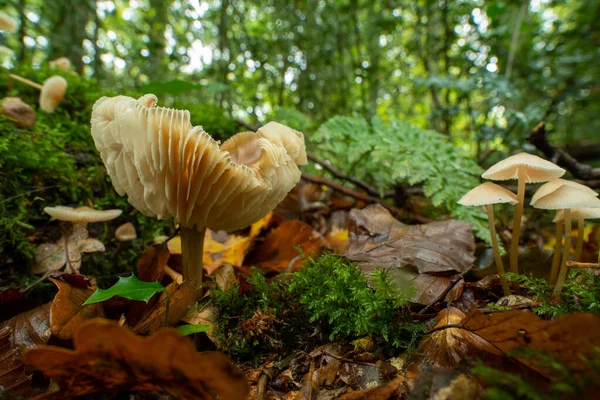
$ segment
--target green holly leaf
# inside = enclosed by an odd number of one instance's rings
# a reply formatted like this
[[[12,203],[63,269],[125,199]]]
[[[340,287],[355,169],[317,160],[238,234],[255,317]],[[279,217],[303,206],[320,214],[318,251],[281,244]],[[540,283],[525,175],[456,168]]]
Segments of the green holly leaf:
[[[199,324],[195,325],[191,325],[187,324],[188,325],[183,325],[176,328],[176,329],[180,334],[185,335],[189,335],[195,333],[202,332],[206,332],[211,330],[211,327],[206,325]]]
[[[118,282],[108,289],[98,289],[87,299],[83,305],[91,304],[105,301],[115,296],[120,296],[132,300],[148,302],[154,294],[161,291],[168,294],[167,289],[157,282],[145,282],[140,280],[133,274],[128,277],[120,277]]]

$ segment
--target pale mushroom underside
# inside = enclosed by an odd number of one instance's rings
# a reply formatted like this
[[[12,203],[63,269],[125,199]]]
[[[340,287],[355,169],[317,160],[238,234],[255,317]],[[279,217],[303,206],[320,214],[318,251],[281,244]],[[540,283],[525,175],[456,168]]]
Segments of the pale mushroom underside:
[[[246,227],[273,209],[297,183],[301,174],[296,164],[306,164],[306,153],[302,134],[277,123],[269,123],[257,131],[240,133],[220,145],[199,127],[191,126],[189,112],[155,106],[156,96],[146,95],[137,100],[124,96],[99,99],[93,107],[92,120],[92,135],[116,190],[121,195],[127,195],[129,202],[145,215],[162,219],[174,218],[177,223],[187,227],[209,227],[213,229],[233,230]]]

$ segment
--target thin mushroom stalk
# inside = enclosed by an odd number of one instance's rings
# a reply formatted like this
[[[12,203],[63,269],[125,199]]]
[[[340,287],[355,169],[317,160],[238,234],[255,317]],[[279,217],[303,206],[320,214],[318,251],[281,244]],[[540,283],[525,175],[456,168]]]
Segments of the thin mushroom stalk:
[[[563,236],[563,230],[564,226],[563,221],[556,221],[555,242],[555,247],[553,257],[552,266],[550,274],[549,283],[552,285],[556,283],[557,278],[560,264],[562,248],[563,248],[562,242]]]
[[[12,81],[13,79],[20,82],[32,87],[42,91],[43,85],[40,84],[25,78],[15,74],[10,73],[12,74],[9,74],[9,79],[8,86],[9,90],[12,89]]]
[[[564,209],[564,242],[562,258],[561,265],[558,276],[554,291],[555,295],[560,295],[564,281],[565,281],[568,272],[567,261],[569,260],[571,249],[571,220],[570,209]]]
[[[198,289],[197,290],[198,297],[202,295],[203,262],[203,249],[206,227],[197,228],[181,227],[181,240],[182,252],[183,274],[184,280],[196,280]]]
[[[575,261],[581,261],[582,250],[583,246],[584,226],[585,225],[583,216],[578,216],[577,221],[577,229],[578,233],[575,253],[574,258]]]
[[[493,212],[493,205],[491,204],[486,205],[486,209],[488,216],[488,220],[490,228],[491,238],[494,256],[495,261],[497,269],[500,279],[503,290],[505,296],[509,296],[511,294],[509,286],[507,281],[504,276],[505,272],[501,257],[500,255],[495,226],[495,222]]]
[[[519,240],[522,216],[523,215],[525,191],[526,177],[524,169],[520,168],[518,171],[518,185],[517,196],[518,202],[515,207],[515,211],[512,236],[511,240],[510,261],[510,272],[518,274],[518,252]]]

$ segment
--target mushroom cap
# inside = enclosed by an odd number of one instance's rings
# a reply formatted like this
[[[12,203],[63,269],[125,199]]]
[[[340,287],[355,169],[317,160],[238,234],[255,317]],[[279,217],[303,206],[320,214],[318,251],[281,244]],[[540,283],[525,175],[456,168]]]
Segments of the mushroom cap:
[[[600,207],[600,200],[592,194],[585,190],[583,190],[567,185],[562,185],[557,189],[537,199],[535,203],[530,203],[533,207],[541,209],[548,209],[552,210],[563,209],[586,208],[593,208]]]
[[[492,204],[508,203],[512,205],[518,203],[517,195],[505,188],[491,182],[486,182],[471,190],[460,199],[458,203],[465,206],[480,206]]]
[[[43,212],[45,212],[54,218],[61,221],[67,221],[77,223],[102,222],[112,220],[121,215],[122,211],[117,209],[105,210],[98,210],[87,207],[81,207],[75,208],[63,206],[56,206],[54,207],[45,207]]]
[[[580,218],[585,220],[590,219],[600,219],[600,208],[577,208],[575,209],[571,209],[570,215],[572,220],[576,220]],[[564,210],[559,210],[552,222],[558,222],[564,220]]]
[[[565,185],[585,191],[589,193],[594,196],[598,196],[597,192],[585,185],[576,182],[558,178],[550,181],[541,186],[534,194],[531,200],[531,205],[535,202],[540,198],[550,193],[558,188],[563,185]]]
[[[14,19],[4,12],[0,11],[0,30],[3,30],[7,32],[15,32],[17,27],[17,23]]]
[[[118,241],[122,242],[131,241],[137,238],[137,234],[136,230],[134,226],[130,221],[126,223],[121,225],[115,230],[115,237]]]
[[[540,157],[523,152],[509,157],[495,164],[482,174],[482,178],[493,180],[501,180],[518,179],[518,173],[520,169],[525,169],[526,183],[544,182],[553,179],[558,178],[563,175],[566,171],[554,164]]]
[[[297,164],[306,164],[306,153],[303,134],[273,121],[256,131],[239,133],[220,145],[199,127],[191,126],[189,111],[178,110],[156,107],[157,97],[148,93],[137,100],[126,96],[99,99],[94,105],[92,115],[92,136],[116,191],[121,195],[127,195],[129,202],[143,214],[161,219],[175,218],[175,222],[185,227],[203,226],[216,230],[230,231],[246,227],[271,211],[297,183],[301,174]]]
[[[15,97],[7,97],[2,100],[2,107],[0,113],[7,115],[15,120],[17,125],[21,127],[30,128],[34,126],[36,122],[36,114],[33,108],[19,98]]]
[[[64,98],[68,85],[66,79],[59,75],[55,75],[45,80],[45,81],[42,87],[39,99],[40,108],[48,113],[53,113]]]
[[[4,61],[5,58],[12,57],[13,53],[14,54],[13,50],[5,46],[1,45],[0,46],[0,62]]]
[[[63,71],[67,71],[71,68],[71,64],[70,60],[66,57],[60,57],[56,59],[49,62],[49,66],[54,69],[55,68],[59,69]]]

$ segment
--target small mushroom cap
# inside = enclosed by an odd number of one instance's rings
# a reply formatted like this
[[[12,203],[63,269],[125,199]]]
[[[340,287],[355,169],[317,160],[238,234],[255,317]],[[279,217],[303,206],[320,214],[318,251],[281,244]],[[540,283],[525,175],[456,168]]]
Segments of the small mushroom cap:
[[[534,208],[555,210],[562,209],[587,208],[593,208],[600,207],[600,199],[591,194],[587,191],[583,190],[567,185],[562,185],[557,189],[537,199],[536,202],[531,204]]]
[[[53,113],[62,101],[65,95],[68,85],[66,79],[61,76],[56,75],[46,79],[42,87],[39,99],[40,108],[48,113]]]
[[[3,30],[7,32],[15,32],[17,27],[17,23],[14,19],[4,12],[0,12],[0,30]]]
[[[14,53],[13,50],[5,46],[1,45],[0,46],[0,62],[2,62],[7,58],[12,57]]]
[[[94,105],[92,115],[92,136],[117,193],[128,196],[128,201],[143,214],[161,219],[173,218],[183,227],[208,227],[215,230],[231,231],[248,226],[271,211],[297,183],[301,175],[297,164],[307,163],[303,134],[273,121],[256,131],[239,133],[220,145],[199,127],[191,126],[189,111],[156,107],[157,97],[149,94],[138,99],[122,96],[99,99]]]
[[[66,57],[60,57],[56,59],[49,62],[49,66],[54,69],[55,68],[59,69],[63,71],[67,71],[71,68],[71,64],[70,60]]]
[[[585,191],[594,196],[598,196],[597,192],[585,185],[572,181],[558,178],[550,181],[541,186],[534,194],[531,200],[531,205],[535,202],[540,198],[550,193],[558,188],[563,185],[565,185]]]
[[[36,121],[36,114],[33,108],[19,98],[15,97],[7,97],[2,100],[2,108],[0,113],[7,115],[15,120],[18,126],[26,128],[30,128],[34,126]]]
[[[45,207],[44,211],[55,219],[62,221],[67,221],[77,223],[102,222],[112,220],[121,215],[122,211],[117,209],[107,210],[96,210],[89,207],[83,207],[75,208],[63,206],[57,206],[53,207]]]
[[[600,208],[577,208],[575,209],[571,209],[570,215],[572,220],[576,220],[580,218],[585,220],[590,219],[600,219]],[[558,222],[564,220],[564,210],[559,210],[552,222]]]
[[[523,152],[509,157],[495,164],[482,174],[482,178],[493,180],[501,180],[518,179],[518,173],[520,169],[524,169],[527,183],[543,182],[557,178],[565,174],[565,170],[550,162],[540,157]]]
[[[130,221],[118,227],[115,231],[115,237],[118,241],[122,242],[131,241],[137,238],[137,234],[136,230],[134,226]]]
[[[512,205],[518,203],[518,198],[514,193],[498,185],[491,182],[486,182],[471,190],[460,199],[458,203],[465,206],[480,206],[492,204],[508,203]]]

